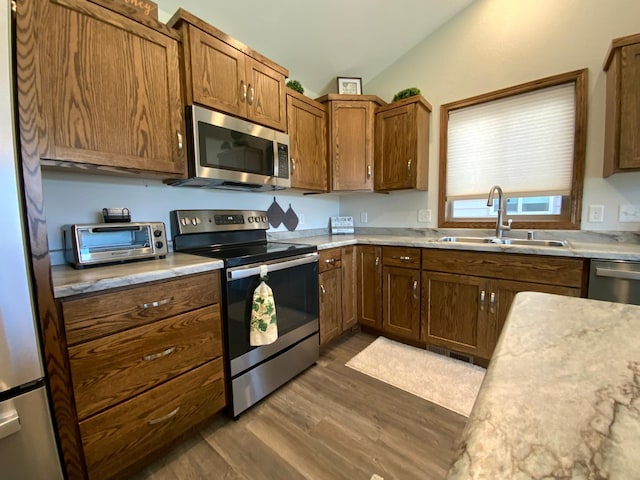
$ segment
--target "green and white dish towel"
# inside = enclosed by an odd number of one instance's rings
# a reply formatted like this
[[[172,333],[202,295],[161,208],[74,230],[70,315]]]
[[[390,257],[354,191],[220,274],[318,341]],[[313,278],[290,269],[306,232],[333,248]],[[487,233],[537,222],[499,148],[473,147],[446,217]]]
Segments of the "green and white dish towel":
[[[254,291],[251,315],[250,328],[250,346],[256,346],[267,345],[276,341],[278,337],[277,321],[276,316],[276,308],[272,290],[266,283],[267,267],[263,265],[261,268],[261,282]]]

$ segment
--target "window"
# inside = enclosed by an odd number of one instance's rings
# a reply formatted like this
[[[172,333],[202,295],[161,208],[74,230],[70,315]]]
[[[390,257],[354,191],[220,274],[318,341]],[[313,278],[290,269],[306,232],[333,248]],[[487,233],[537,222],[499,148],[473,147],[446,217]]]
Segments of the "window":
[[[489,191],[493,185],[500,185],[507,200],[507,218],[513,219],[513,228],[579,229],[584,171],[586,138],[587,70],[585,69],[539,80],[441,106],[439,227],[462,227],[491,228],[495,226],[497,211],[497,198],[491,206],[486,204]]]

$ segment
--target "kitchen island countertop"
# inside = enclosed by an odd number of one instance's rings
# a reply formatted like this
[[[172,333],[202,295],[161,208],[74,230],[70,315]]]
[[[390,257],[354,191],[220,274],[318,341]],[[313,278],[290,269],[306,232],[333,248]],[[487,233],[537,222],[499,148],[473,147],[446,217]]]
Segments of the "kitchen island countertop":
[[[589,478],[623,479],[640,478],[640,345],[638,334],[640,327],[640,306],[606,302],[539,293],[525,292],[516,296],[463,435],[456,459],[448,475],[447,480],[488,479]]]

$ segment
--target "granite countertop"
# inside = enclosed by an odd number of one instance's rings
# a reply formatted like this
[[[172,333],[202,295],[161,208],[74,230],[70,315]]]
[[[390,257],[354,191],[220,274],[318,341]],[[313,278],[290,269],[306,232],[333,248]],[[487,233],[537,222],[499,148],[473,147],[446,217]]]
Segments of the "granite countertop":
[[[459,242],[448,242],[440,241],[438,237],[413,236],[409,235],[372,235],[368,234],[342,235],[320,235],[308,237],[289,238],[286,240],[316,245],[320,250],[354,244],[363,244],[416,247],[487,252],[534,254],[540,255],[621,260],[640,261],[640,244],[631,243],[611,242],[604,243],[573,240],[567,240],[567,247],[556,247],[517,245],[483,244]]]
[[[488,479],[542,479],[563,478],[640,479],[640,348],[638,337],[640,326],[640,306],[606,302],[547,294],[526,292],[516,296],[463,435],[457,457],[448,475],[447,480]]]
[[[269,240],[311,244],[317,246],[319,250],[357,244],[385,245],[487,252],[517,253],[572,257],[629,260],[640,261],[640,244],[615,241],[608,241],[604,243],[569,240],[567,247],[547,247],[512,245],[457,243],[439,241],[440,236],[426,236],[409,233],[405,235],[390,234],[324,235],[306,236],[301,234],[282,237],[270,234]],[[52,271],[55,298],[60,298],[78,294],[95,292],[108,289],[210,270],[223,268],[223,261],[179,253],[170,253],[166,259],[151,260],[101,267],[90,267],[79,270],[63,265],[53,266]],[[483,236],[476,232],[473,236]]]
[[[199,273],[222,268],[224,263],[220,260],[180,253],[173,253],[162,259],[149,260],[105,266],[88,267],[81,269],[75,269],[66,265],[52,266],[52,277],[54,288],[54,297],[59,298],[80,294],[95,292],[113,288],[166,279],[189,274]]]

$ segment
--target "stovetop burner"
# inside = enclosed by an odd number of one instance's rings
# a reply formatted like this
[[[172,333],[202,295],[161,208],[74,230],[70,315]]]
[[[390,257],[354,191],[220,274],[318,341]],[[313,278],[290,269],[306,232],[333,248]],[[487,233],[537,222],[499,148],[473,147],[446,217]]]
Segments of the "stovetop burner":
[[[269,227],[267,212],[261,211],[226,210],[177,210],[171,212],[171,223],[174,246],[174,251],[221,259],[229,267],[263,262],[317,251],[317,247],[313,245],[274,241],[267,241],[266,231]]]

